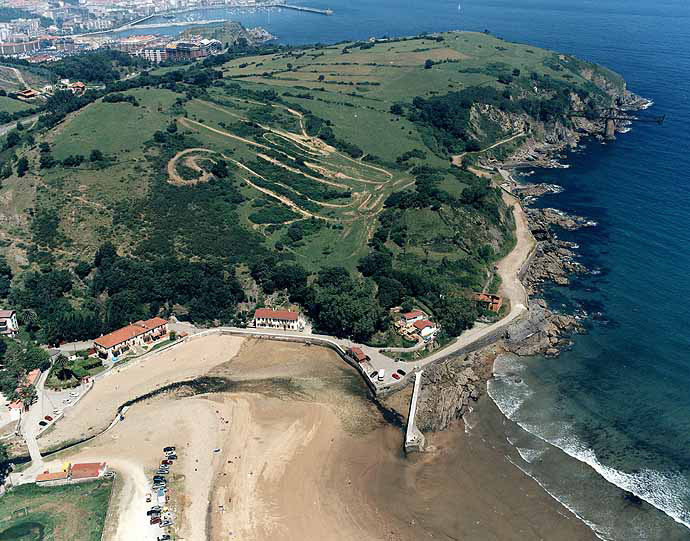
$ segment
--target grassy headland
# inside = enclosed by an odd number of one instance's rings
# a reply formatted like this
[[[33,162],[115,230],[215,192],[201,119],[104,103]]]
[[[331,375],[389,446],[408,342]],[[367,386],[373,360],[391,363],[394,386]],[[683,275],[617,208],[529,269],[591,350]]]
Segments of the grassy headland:
[[[387,329],[390,306],[421,304],[437,315],[447,332],[457,335],[478,315],[467,293],[492,284],[494,263],[513,243],[513,221],[493,183],[463,168],[451,167],[451,156],[480,151],[488,155],[522,144],[523,136],[538,140],[573,125],[567,114],[573,107],[586,112],[610,104],[625,91],[623,79],[608,70],[567,56],[528,46],[508,43],[488,35],[462,32],[405,39],[294,48],[239,48],[188,67],[156,70],[125,81],[108,81],[105,89],[79,98],[61,95],[48,102],[46,115],[32,133],[16,133],[3,150],[4,178],[0,208],[11,220],[0,241],[14,274],[11,305],[36,313],[31,331],[52,340],[87,338],[148,315],[173,312],[200,321],[243,322],[242,312],[280,291],[304,307],[320,330],[365,340]]]

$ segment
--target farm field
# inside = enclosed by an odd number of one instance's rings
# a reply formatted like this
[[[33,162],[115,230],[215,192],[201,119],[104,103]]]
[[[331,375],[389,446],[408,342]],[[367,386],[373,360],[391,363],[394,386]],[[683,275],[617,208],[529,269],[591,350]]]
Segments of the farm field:
[[[0,96],[0,112],[14,113],[15,112],[26,110],[31,108],[31,105],[22,102],[5,96]]]
[[[52,487],[38,487],[34,485],[22,485],[11,490],[0,499],[0,540],[4,541],[18,539],[30,541],[39,541],[45,539],[53,539],[57,541],[97,541],[101,539],[113,482],[109,480],[100,480],[81,484]]]

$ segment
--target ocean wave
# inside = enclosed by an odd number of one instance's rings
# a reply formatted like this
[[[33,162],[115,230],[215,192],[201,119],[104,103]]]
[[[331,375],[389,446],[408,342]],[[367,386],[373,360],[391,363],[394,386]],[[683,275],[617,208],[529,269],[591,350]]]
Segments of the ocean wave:
[[[668,471],[664,472],[652,469],[642,469],[634,473],[628,473],[603,464],[598,459],[593,449],[589,448],[573,433],[569,425],[560,425],[546,424],[536,425],[520,421],[516,414],[533,393],[524,381],[517,382],[507,374],[495,381],[490,379],[487,385],[487,393],[504,415],[523,429],[537,437],[541,440],[558,448],[573,458],[588,465],[610,483],[640,498],[669,516],[678,523],[690,529],[690,511],[683,505],[690,500],[690,485],[685,477],[679,472]],[[504,369],[517,363],[503,359],[498,368]]]
[[[545,453],[546,449],[544,448],[541,449],[527,448],[515,446],[515,448],[518,452],[522,459],[526,462],[530,464],[534,463],[534,461],[540,458]]]

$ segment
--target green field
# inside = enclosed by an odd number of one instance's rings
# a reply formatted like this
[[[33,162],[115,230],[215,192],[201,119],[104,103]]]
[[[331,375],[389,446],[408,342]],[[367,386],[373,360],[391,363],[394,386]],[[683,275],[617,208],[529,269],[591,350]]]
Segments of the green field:
[[[100,541],[107,512],[113,481],[103,480],[74,485],[51,487],[38,487],[34,485],[22,485],[11,490],[0,499],[0,540],[40,541],[46,539],[58,541]]]
[[[0,96],[0,112],[14,113],[20,111],[26,110],[31,108],[32,106],[26,103],[19,101],[15,99],[4,96]]]

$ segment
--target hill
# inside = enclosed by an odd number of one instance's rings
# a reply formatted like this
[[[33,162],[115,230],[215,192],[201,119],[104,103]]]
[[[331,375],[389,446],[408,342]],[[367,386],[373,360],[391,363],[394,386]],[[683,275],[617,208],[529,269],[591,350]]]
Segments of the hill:
[[[55,95],[34,132],[13,135],[5,146],[0,208],[8,225],[0,234],[3,250],[15,274],[9,302],[37,314],[30,329],[52,340],[82,338],[155,313],[173,313],[199,321],[243,321],[245,311],[272,294],[275,303],[284,295],[304,306],[321,330],[362,340],[387,340],[389,306],[423,305],[457,334],[478,315],[467,294],[470,290],[497,287],[492,265],[513,244],[513,224],[496,185],[466,169],[472,161],[503,157],[523,145],[569,138],[578,128],[566,115],[573,106],[588,111],[626,95],[624,80],[609,70],[566,56],[473,33],[450,33],[436,36],[301,48],[239,46],[187,68],[155,70],[80,96]],[[465,168],[451,167],[451,157],[462,155]]]

